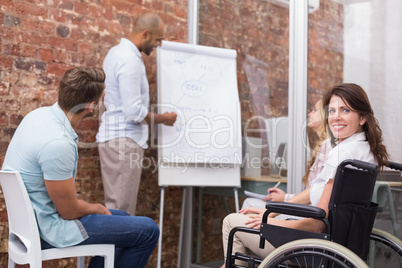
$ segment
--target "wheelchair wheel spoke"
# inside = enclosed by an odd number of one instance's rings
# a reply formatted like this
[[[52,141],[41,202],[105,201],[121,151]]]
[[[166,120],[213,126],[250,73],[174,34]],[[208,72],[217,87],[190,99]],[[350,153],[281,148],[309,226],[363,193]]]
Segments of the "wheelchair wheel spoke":
[[[277,267],[283,268],[287,267],[296,268],[354,268],[367,267],[363,260],[349,250],[335,243],[328,241],[321,241],[305,239],[306,240],[306,244],[301,240],[292,242],[277,249],[265,258],[259,267],[262,268],[270,268]]]
[[[370,238],[370,247],[369,254],[367,262],[370,267],[402,267],[402,243],[399,239],[388,233],[374,228]]]

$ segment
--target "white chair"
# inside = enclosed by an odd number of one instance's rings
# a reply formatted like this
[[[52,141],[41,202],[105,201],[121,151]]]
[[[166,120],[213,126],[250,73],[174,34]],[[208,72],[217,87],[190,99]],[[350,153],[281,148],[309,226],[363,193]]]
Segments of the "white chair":
[[[288,117],[286,116],[284,117],[274,117],[266,119],[265,121],[267,136],[267,141],[269,148],[269,156],[270,160],[271,170],[270,176],[276,176],[280,177],[285,174],[281,174],[282,171],[286,171],[287,154],[288,130]]]
[[[387,182],[381,181],[377,181],[374,188],[372,201],[378,204],[380,208],[386,207],[385,206],[386,201],[388,201],[388,205],[391,219],[392,226],[395,237],[399,237],[398,227],[396,215],[394,207],[394,203],[391,191],[391,188]]]
[[[110,268],[114,267],[114,254],[115,246],[112,244],[103,244],[85,245],[62,248],[56,248],[41,250],[41,246],[39,233],[32,205],[25,187],[19,172],[0,171],[0,183],[6,204],[9,224],[9,248],[8,252],[9,256],[8,263],[8,267],[15,267],[15,264],[30,264],[30,268],[37,268],[42,267],[42,261],[54,259],[78,257],[77,263],[79,268],[84,268],[85,260],[85,256],[101,256],[105,258],[105,267]]]

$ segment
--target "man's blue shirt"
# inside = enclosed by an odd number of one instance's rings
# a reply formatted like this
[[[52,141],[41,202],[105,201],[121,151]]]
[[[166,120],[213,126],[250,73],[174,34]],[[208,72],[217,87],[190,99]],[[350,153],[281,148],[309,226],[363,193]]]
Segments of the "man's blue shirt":
[[[63,247],[75,245],[85,240],[88,236],[85,230],[79,220],[65,220],[61,218],[56,209],[47,192],[44,180],[49,180],[60,181],[75,178],[77,168],[78,154],[77,143],[78,137],[62,109],[61,109],[57,103],[50,107],[43,107],[35,110],[26,115],[18,127],[9,145],[5,158],[2,169],[12,171],[19,171],[26,187],[33,206],[39,228],[41,238],[50,244],[56,247]]]

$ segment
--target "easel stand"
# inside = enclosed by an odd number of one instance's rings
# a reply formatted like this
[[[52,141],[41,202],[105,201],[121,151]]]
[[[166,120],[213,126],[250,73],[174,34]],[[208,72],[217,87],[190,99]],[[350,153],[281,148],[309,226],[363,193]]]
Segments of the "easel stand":
[[[235,167],[228,169],[216,169],[212,170],[204,169],[188,169],[185,174],[179,173],[175,175],[182,175],[177,177],[179,184],[177,185],[167,185],[162,183],[164,176],[170,177],[174,173],[176,172],[175,169],[163,168],[159,170],[159,179],[161,190],[160,210],[159,219],[159,224],[160,232],[158,246],[158,255],[157,268],[161,268],[163,227],[163,217],[165,202],[165,189],[167,186],[183,186],[183,196],[181,212],[179,242],[179,248],[177,264],[177,268],[186,267],[190,267],[191,263],[192,232],[193,210],[193,185],[186,185],[183,181],[180,185],[180,178],[184,176],[188,178],[196,179],[202,176],[207,185],[202,185],[202,187],[233,187],[236,204],[236,211],[239,210],[238,192],[237,190],[240,186],[240,167]],[[193,180],[187,180],[187,182],[191,182]]]

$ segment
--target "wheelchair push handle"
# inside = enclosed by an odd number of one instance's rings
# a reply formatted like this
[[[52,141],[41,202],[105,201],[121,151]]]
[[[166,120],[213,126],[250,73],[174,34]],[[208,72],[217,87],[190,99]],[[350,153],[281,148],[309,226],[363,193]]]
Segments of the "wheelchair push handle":
[[[365,162],[360,160],[352,159],[348,159],[341,162],[338,167],[339,169],[339,166],[345,167],[348,165],[350,165],[357,168],[369,171],[370,172],[377,172],[377,168],[378,168],[376,164]]]

